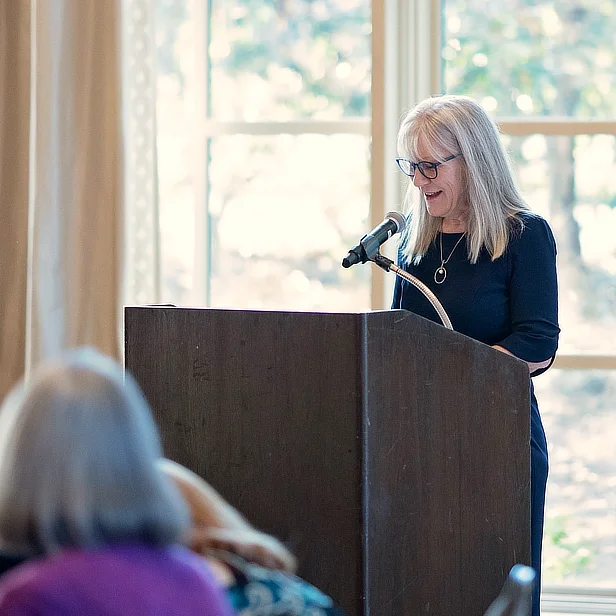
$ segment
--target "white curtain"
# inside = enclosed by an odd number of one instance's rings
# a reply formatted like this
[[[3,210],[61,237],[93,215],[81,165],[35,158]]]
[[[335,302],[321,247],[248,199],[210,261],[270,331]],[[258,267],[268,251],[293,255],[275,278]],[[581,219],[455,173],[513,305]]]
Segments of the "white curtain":
[[[1,336],[0,397],[26,369],[66,348],[88,344],[117,358],[120,353],[118,338],[121,300],[121,270],[123,249],[122,198],[123,177],[121,123],[120,16],[121,0],[4,0],[0,5],[0,228],[0,328]]]

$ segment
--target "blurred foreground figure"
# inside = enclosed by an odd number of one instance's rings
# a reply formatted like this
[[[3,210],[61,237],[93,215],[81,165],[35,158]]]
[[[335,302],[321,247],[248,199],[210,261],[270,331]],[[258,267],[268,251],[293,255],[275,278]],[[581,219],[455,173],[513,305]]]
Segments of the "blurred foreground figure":
[[[227,590],[227,594],[233,606],[241,616],[342,616],[343,612],[329,597],[307,582],[293,574],[296,568],[296,559],[277,539],[254,528],[202,478],[184,467],[169,460],[162,460],[160,464],[166,474],[174,480],[189,504],[193,519],[193,527],[190,538],[191,548],[206,557]]]
[[[9,571],[0,578],[0,616],[21,616],[177,615],[231,616],[233,608],[243,616],[331,616],[343,614],[328,596],[295,575],[296,559],[277,539],[254,528],[203,479],[180,464],[162,458],[159,437],[148,405],[138,385],[113,361],[88,348],[69,353],[55,363],[41,367],[27,386],[20,385],[8,396],[0,412],[0,574]]]
[[[229,616],[234,612],[206,560],[181,545],[191,526],[190,513],[176,485],[158,467],[161,451],[158,434],[148,405],[136,383],[114,361],[88,348],[71,352],[38,369],[27,386],[20,385],[11,392],[0,411],[0,550],[14,558],[26,560],[0,578],[0,614],[6,616],[184,615]]]

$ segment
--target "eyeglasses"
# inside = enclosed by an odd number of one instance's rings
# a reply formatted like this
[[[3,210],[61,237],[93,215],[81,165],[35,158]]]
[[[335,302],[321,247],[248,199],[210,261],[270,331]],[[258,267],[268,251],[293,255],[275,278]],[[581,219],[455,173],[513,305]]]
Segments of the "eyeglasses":
[[[396,161],[401,171],[406,175],[414,179],[416,168],[427,179],[435,179],[438,174],[438,167],[444,163],[463,155],[460,153],[446,157],[442,162],[433,162],[423,161],[415,162],[402,158],[396,158]]]

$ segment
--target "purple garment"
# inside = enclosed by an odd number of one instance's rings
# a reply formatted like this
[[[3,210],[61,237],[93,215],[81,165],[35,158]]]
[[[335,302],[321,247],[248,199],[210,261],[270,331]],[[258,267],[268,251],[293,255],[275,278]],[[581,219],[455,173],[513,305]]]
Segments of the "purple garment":
[[[180,546],[157,548],[140,545],[107,547],[98,551],[68,550],[44,559],[35,559],[17,567],[2,577],[0,585],[0,616],[231,616],[233,611],[223,589],[216,581],[205,560]]]

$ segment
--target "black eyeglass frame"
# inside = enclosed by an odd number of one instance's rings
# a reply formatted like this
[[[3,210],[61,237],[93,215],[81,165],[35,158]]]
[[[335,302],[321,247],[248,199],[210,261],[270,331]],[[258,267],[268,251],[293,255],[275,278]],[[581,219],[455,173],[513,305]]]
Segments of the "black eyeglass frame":
[[[438,167],[444,163],[461,156],[462,156],[461,152],[449,156],[439,162],[423,161],[413,162],[407,159],[401,158],[395,158],[396,162],[400,170],[407,176],[411,178],[414,178],[417,168],[425,178],[431,180],[436,179],[438,175]],[[408,173],[402,168],[402,163],[409,163],[411,171]],[[434,176],[432,177],[426,174],[425,169],[430,169],[434,171]]]

